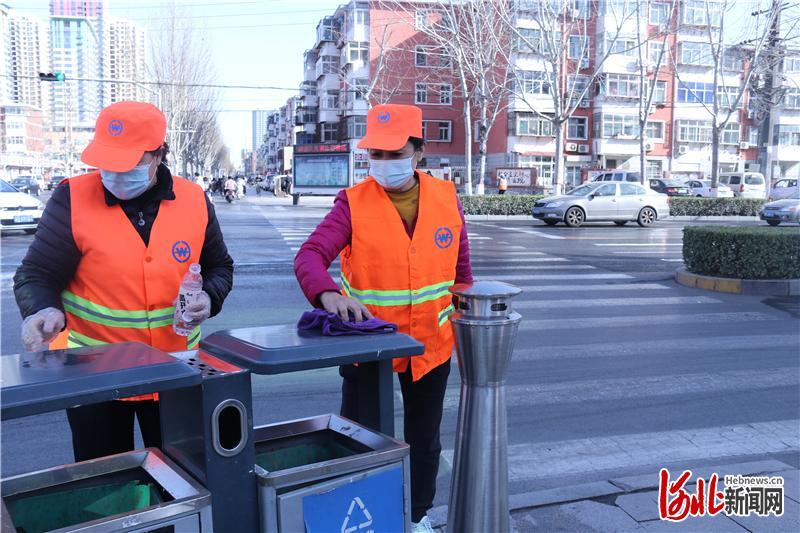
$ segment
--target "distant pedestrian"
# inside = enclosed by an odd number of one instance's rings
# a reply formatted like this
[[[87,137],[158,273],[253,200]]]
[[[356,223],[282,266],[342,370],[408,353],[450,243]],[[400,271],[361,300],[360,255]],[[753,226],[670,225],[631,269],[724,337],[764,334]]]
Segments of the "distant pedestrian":
[[[508,182],[507,178],[503,177],[500,177],[498,181],[498,194],[503,195],[506,193],[508,186]]]

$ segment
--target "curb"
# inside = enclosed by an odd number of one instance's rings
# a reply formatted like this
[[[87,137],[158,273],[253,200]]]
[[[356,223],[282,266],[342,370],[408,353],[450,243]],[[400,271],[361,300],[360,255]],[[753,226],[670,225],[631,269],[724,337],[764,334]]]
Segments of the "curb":
[[[678,221],[719,221],[723,222],[760,221],[760,217],[755,215],[753,216],[672,216],[664,217],[663,220]]]
[[[702,289],[711,291],[737,294],[777,296],[789,296],[800,295],[800,279],[774,280],[752,280],[701,275],[689,272],[684,268],[679,268],[675,274],[675,280],[680,284],[688,287]]]

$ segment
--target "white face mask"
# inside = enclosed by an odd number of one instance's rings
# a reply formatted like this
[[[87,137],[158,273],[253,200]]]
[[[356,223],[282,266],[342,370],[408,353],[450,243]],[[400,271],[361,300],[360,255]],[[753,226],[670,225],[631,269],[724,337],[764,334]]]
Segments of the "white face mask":
[[[384,188],[388,190],[396,190],[401,188],[413,177],[414,171],[413,156],[404,159],[384,160],[380,160],[370,159],[370,175]]]
[[[146,191],[150,185],[150,169],[151,163],[143,163],[126,172],[117,172],[100,170],[102,182],[106,189],[116,197],[121,200],[127,200],[138,197]]]

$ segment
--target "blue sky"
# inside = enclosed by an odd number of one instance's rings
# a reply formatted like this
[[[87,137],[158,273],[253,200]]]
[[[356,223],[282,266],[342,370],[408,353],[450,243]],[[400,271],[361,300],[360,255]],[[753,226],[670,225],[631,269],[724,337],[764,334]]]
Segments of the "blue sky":
[[[175,0],[175,4],[184,6],[194,25],[208,36],[212,50],[214,66],[218,74],[217,79],[209,82],[230,85],[250,85],[284,87],[297,88],[302,79],[302,53],[314,44],[316,24],[321,17],[332,13],[343,0]],[[251,110],[277,107],[286,101],[293,91],[227,89],[222,91],[220,123],[234,162],[238,162],[241,149],[251,146]],[[113,16],[133,19],[150,31],[158,28],[157,15],[172,2],[168,0],[108,0],[109,12]],[[45,18],[49,15],[49,0],[3,0],[14,8]]]

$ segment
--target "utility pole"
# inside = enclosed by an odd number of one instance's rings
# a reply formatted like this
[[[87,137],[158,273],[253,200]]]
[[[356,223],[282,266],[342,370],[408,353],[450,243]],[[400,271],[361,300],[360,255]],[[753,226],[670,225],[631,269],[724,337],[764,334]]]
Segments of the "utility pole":
[[[770,147],[773,141],[774,118],[781,111],[774,108],[779,107],[778,102],[772,101],[775,91],[775,80],[783,80],[781,75],[783,67],[782,61],[783,53],[780,36],[780,18],[783,7],[782,0],[773,0],[771,8],[772,15],[770,32],[766,46],[765,53],[768,63],[764,76],[764,92],[768,100],[767,111],[759,132],[759,154],[758,158],[760,169],[766,178],[769,195],[773,181],[773,162]]]

